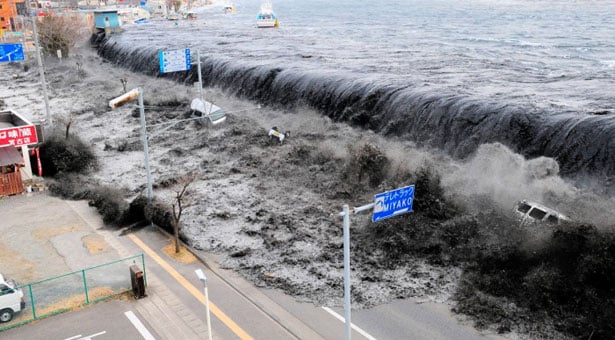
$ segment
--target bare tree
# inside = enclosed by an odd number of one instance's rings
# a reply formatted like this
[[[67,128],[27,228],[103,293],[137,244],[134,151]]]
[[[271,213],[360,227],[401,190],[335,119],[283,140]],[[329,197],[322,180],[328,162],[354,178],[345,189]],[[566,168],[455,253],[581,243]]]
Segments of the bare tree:
[[[38,25],[39,34],[38,35],[40,45],[45,53],[52,56],[56,55],[57,50],[61,51],[63,56],[67,57],[69,54],[69,50],[73,47],[80,37],[84,23],[82,17],[75,15],[55,15],[53,16],[46,16],[39,20]]]
[[[180,253],[179,238],[179,232],[181,228],[181,217],[184,210],[188,205],[186,202],[187,197],[186,196],[188,192],[187,190],[189,185],[195,180],[195,176],[192,174],[186,174],[180,179],[177,184],[178,189],[175,193],[174,199],[172,204],[173,224],[175,243],[175,253]]]
[[[123,77],[125,78],[120,78],[121,84],[122,82],[123,89],[123,93],[126,93],[127,91],[127,78]]]
[[[180,8],[182,4],[182,1],[180,0],[174,0],[173,3],[173,7],[175,12],[178,13]]]
[[[69,134],[70,128],[73,123],[75,119],[74,114],[70,113],[66,113],[62,114],[56,115],[56,119],[58,123],[63,125],[65,129],[65,139],[69,139]]]
[[[173,8],[174,0],[165,0],[165,4],[167,12],[168,13],[170,13]]]

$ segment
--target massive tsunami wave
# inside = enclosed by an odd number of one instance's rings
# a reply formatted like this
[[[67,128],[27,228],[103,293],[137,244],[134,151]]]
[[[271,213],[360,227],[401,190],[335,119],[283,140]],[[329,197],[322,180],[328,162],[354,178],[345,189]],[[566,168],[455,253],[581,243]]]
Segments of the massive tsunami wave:
[[[571,179],[615,189],[615,113],[612,90],[615,86],[615,18],[615,2],[449,0],[313,1],[287,0],[272,3],[281,23],[279,29],[257,29],[254,24],[259,4],[256,0],[235,1],[238,13],[225,15],[219,5],[197,9],[198,19],[175,22],[157,19],[143,25],[124,25],[123,33],[113,36],[99,47],[99,55],[131,70],[191,83],[197,80],[196,70],[159,75],[158,51],[191,48],[193,60],[196,50],[200,50],[204,85],[222,88],[239,97],[286,108],[310,107],[334,119],[390,136],[395,136],[442,149],[455,157],[466,157],[484,143],[500,142],[528,158],[547,156],[558,160],[561,174]]]

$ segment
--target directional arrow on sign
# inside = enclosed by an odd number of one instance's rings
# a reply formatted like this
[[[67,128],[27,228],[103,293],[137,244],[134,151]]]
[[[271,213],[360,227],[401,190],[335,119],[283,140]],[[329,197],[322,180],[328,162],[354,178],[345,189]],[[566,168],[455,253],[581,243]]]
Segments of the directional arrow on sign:
[[[23,44],[0,44],[0,62],[8,62],[23,61],[25,60],[23,50]]]

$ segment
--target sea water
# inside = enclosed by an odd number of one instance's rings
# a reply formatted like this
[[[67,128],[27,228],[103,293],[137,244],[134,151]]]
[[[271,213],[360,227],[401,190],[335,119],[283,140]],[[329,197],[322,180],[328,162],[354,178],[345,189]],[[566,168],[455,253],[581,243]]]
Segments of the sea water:
[[[238,14],[224,14],[221,5],[197,9],[198,20],[182,20],[177,24],[162,20],[143,25],[125,25],[123,33],[112,38],[101,50],[101,54],[134,69],[153,74],[158,72],[157,51],[190,47],[194,58],[197,48],[203,57],[203,73],[207,84],[222,87],[240,96],[267,104],[287,106],[307,105],[335,119],[373,130],[384,135],[402,136],[422,144],[439,147],[453,155],[463,157],[473,152],[481,143],[500,142],[527,157],[549,156],[557,160],[564,175],[575,177],[589,175],[609,185],[615,173],[615,1],[445,0],[388,0],[370,1],[280,0],[272,3],[280,24],[278,29],[258,29],[255,24],[260,2],[253,0],[234,1]],[[175,77],[196,78],[193,71]]]

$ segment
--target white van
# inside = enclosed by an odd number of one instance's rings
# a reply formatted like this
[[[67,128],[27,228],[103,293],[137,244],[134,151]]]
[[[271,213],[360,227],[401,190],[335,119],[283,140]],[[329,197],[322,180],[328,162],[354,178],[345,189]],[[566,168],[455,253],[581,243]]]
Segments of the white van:
[[[16,284],[11,280],[6,280],[0,273],[0,322],[7,322],[13,319],[14,314],[19,312],[25,308],[25,302],[22,290],[20,288],[16,288]]]
[[[515,210],[515,212],[521,221],[521,225],[529,223],[539,223],[539,222],[551,224],[559,224],[565,221],[571,221],[568,217],[554,210],[537,203],[525,200],[524,200],[517,203]]]

